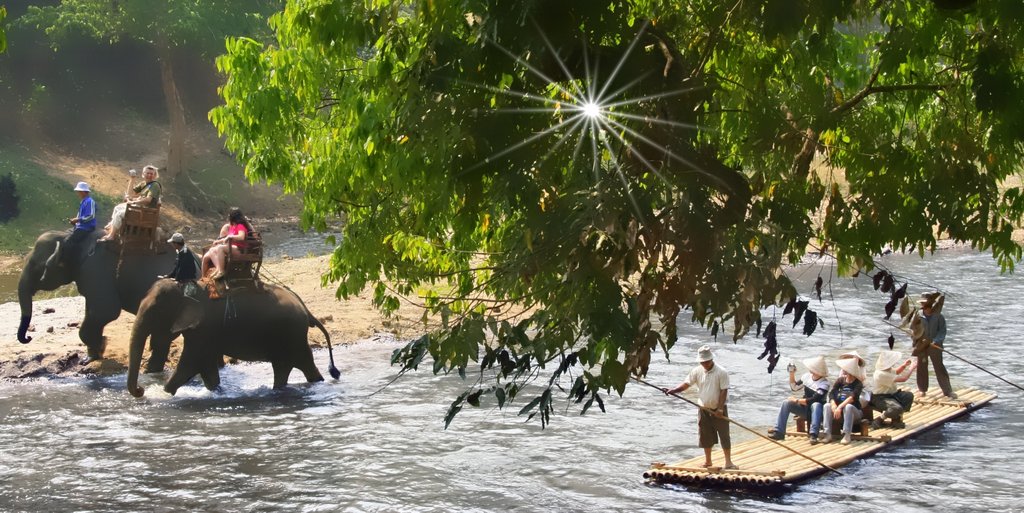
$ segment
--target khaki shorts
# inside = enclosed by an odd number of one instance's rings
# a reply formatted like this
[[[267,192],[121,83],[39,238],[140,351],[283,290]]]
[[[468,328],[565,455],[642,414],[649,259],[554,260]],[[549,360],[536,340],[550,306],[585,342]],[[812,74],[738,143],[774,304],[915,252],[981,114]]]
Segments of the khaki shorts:
[[[702,408],[698,414],[699,447],[706,448],[712,447],[718,442],[723,449],[731,449],[731,442],[729,428],[729,421],[724,418],[714,416]],[[728,416],[727,406],[723,408],[723,415]]]

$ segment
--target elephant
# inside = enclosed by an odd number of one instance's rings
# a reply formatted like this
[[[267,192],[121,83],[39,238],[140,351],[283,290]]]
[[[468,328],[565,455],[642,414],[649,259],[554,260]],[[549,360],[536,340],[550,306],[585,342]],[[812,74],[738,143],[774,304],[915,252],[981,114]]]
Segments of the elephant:
[[[117,318],[122,310],[135,314],[142,299],[160,274],[165,274],[174,267],[175,252],[166,244],[159,247],[156,253],[121,255],[117,243],[96,242],[103,233],[98,229],[82,244],[84,256],[78,265],[58,266],[57,249],[67,234],[62,231],[49,231],[42,234],[36,241],[32,250],[25,259],[18,285],[18,295],[22,315],[18,331],[18,341],[28,344],[32,338],[26,334],[32,315],[33,297],[39,290],[52,290],[74,281],[79,292],[86,299],[86,313],[79,330],[79,337],[87,347],[89,359],[102,359],[105,348],[104,327]],[[166,358],[173,336],[168,332],[156,335],[151,343],[154,351]],[[152,365],[146,372],[157,372],[162,370],[161,358],[151,359]]]
[[[286,287],[269,284],[254,288],[229,292],[223,299],[209,299],[204,293],[197,298],[186,295],[181,285],[169,278],[155,282],[141,302],[131,333],[127,389],[134,397],[142,397],[145,390],[138,386],[139,371],[146,338],[156,333],[181,333],[183,340],[182,352],[175,370],[165,384],[164,390],[172,395],[182,386],[198,374],[208,389],[213,390],[220,386],[219,368],[224,356],[250,361],[267,361],[272,364],[275,389],[285,388],[293,367],[303,372],[308,382],[318,382],[324,379],[315,366],[307,336],[309,327],[319,328],[326,337],[330,360],[329,373],[335,380],[341,375],[334,363],[330,337],[323,324],[312,315],[299,296]]]

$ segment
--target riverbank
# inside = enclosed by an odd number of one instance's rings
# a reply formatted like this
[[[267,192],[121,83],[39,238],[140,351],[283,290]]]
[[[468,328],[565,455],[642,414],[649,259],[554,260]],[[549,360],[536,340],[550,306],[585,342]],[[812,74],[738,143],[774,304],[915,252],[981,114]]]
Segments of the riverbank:
[[[125,372],[128,358],[128,343],[135,316],[126,312],[106,327],[107,346],[104,361],[87,362],[85,347],[78,338],[78,326],[84,316],[85,299],[78,296],[34,301],[33,316],[29,334],[33,340],[27,344],[17,343],[16,335],[21,314],[17,302],[3,303],[0,307],[0,331],[4,341],[0,349],[0,378],[12,379],[48,376],[62,376],[88,374],[110,375]],[[385,318],[371,305],[372,294],[366,293],[343,301],[336,298],[333,286],[321,287],[320,275],[329,265],[329,255],[301,258],[284,257],[264,263],[265,275],[295,291],[330,333],[332,344],[339,345],[377,337],[406,339],[417,336],[424,330],[419,311],[414,312],[406,305],[397,317]],[[310,343],[315,347],[327,346],[320,330],[310,329]],[[174,365],[181,349],[180,337],[172,346],[170,366]]]

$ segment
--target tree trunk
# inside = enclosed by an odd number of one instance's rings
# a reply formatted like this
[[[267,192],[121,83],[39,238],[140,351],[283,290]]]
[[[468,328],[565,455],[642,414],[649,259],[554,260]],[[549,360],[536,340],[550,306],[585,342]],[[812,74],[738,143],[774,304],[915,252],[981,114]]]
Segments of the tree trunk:
[[[165,44],[158,44],[157,48],[161,74],[161,79],[170,126],[170,135],[166,168],[166,178],[173,178],[185,171],[187,160],[185,143],[186,137],[186,124],[184,108],[177,89],[173,68],[171,48]]]

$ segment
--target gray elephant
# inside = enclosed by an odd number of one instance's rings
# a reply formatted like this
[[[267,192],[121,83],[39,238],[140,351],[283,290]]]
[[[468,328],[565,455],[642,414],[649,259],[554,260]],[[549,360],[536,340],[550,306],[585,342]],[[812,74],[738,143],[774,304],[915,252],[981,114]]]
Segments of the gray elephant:
[[[96,241],[103,233],[99,229],[82,243],[84,257],[79,266],[74,265],[60,266],[55,255],[58,244],[66,237],[66,232],[50,231],[43,233],[36,241],[33,249],[25,260],[18,286],[18,295],[22,314],[17,338],[22,344],[32,341],[26,333],[32,316],[33,295],[40,290],[52,290],[74,281],[79,292],[86,299],[86,313],[79,330],[79,337],[87,347],[89,358],[102,358],[105,347],[103,331],[107,324],[117,318],[122,310],[135,313],[142,299],[160,274],[165,274],[174,267],[175,253],[168,247],[159,252],[120,257],[119,245]],[[162,356],[152,360],[146,371],[159,372],[174,336],[167,332],[156,335],[152,343],[153,351]]]
[[[315,365],[307,336],[309,327],[318,327],[326,337],[330,361],[329,372],[336,380],[341,373],[335,368],[329,334],[295,293],[284,287],[266,284],[260,288],[235,292],[222,299],[211,300],[202,293],[198,299],[184,295],[181,285],[168,279],[156,282],[141,303],[131,333],[127,389],[134,397],[141,397],[145,391],[137,384],[145,340],[152,334],[168,332],[183,334],[183,348],[176,369],[163,388],[171,394],[198,374],[207,388],[213,390],[220,384],[219,368],[223,355],[249,361],[267,361],[272,364],[275,390],[285,387],[292,369],[296,368],[303,372],[308,382],[324,381]]]

